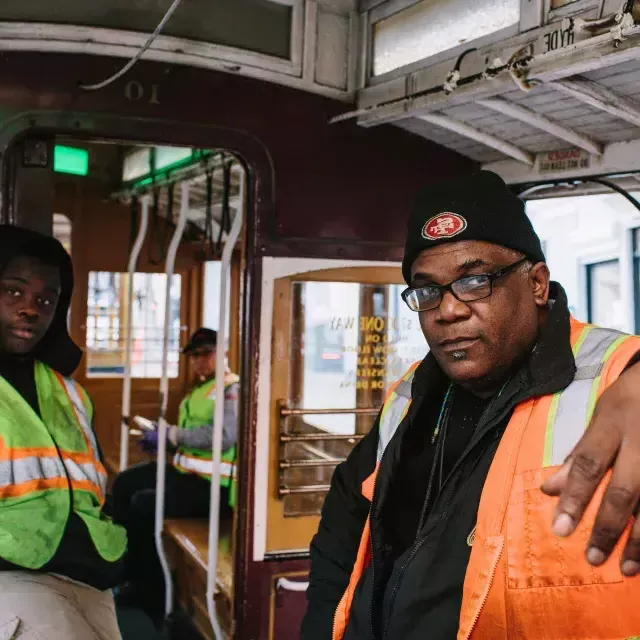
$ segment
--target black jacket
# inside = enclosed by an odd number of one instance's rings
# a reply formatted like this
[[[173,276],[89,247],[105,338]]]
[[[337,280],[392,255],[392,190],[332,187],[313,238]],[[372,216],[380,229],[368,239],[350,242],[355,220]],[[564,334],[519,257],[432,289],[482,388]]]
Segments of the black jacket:
[[[404,488],[393,485],[402,458],[403,444],[412,429],[434,428],[415,418],[426,414],[423,409],[441,405],[447,381],[433,357],[429,354],[417,369],[413,383],[411,408],[388,446],[382,459],[371,506],[361,493],[361,484],[375,469],[379,422],[335,471],[323,509],[319,529],[311,544],[311,570],[307,611],[301,630],[301,640],[330,640],[334,612],[348,584],[366,517],[371,510],[372,561],[356,588],[345,640],[394,640],[455,639],[457,630],[464,578],[471,550],[467,540],[474,527],[482,489],[502,434],[516,405],[532,397],[556,393],[569,385],[575,375],[575,363],[570,344],[570,321],[565,292],[555,282],[552,286],[553,305],[535,348],[513,376],[501,394],[487,409],[462,455],[443,484],[413,545],[397,557],[389,545],[389,530],[398,522],[389,518],[385,503],[392,494],[395,501]],[[430,467],[419,471],[428,475]]]

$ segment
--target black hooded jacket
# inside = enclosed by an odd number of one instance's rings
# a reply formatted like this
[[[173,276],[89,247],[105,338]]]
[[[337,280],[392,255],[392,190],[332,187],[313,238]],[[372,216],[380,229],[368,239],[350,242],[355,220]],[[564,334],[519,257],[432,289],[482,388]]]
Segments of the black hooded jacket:
[[[22,256],[36,257],[43,262],[59,269],[61,285],[61,290],[55,314],[48,331],[32,352],[26,356],[16,356],[0,352],[0,373],[22,396],[36,412],[40,416],[34,373],[34,361],[39,360],[64,376],[71,376],[81,361],[83,351],[72,341],[67,328],[67,321],[73,288],[73,270],[70,256],[56,239],[22,228],[0,224],[0,273],[15,258]],[[121,582],[124,566],[122,561],[111,563],[104,560],[96,550],[84,521],[74,511],[59,516],[67,518],[67,525],[58,549],[51,560],[41,568],[41,572],[60,574],[100,589],[110,588]],[[19,570],[23,569],[0,558],[0,570]]]
[[[570,319],[565,293],[559,285],[551,283],[554,302],[535,349],[512,376],[500,395],[482,400],[458,388],[452,398],[440,491],[436,488],[428,504],[424,504],[435,448],[432,435],[449,382],[431,354],[426,357],[414,374],[411,408],[385,451],[377,477],[372,505],[361,494],[362,483],[375,469],[379,422],[335,471],[323,509],[319,530],[312,542],[310,586],[307,592],[308,608],[301,629],[301,640],[331,640],[334,613],[349,581],[365,521],[370,511],[371,523],[372,560],[355,589],[350,620],[343,640],[456,640],[463,587],[481,493],[501,437],[516,405],[530,398],[560,392],[574,379],[575,363],[570,344]],[[628,366],[639,360],[638,353]]]

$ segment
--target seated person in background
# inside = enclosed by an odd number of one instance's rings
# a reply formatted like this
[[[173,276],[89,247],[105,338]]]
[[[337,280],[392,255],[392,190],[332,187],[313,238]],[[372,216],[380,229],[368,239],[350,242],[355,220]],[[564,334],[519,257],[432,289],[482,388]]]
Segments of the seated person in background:
[[[168,428],[168,439],[177,450],[172,463],[166,470],[165,499],[165,514],[167,518],[207,517],[209,513],[212,458],[212,438],[216,385],[216,356],[217,332],[202,327],[195,332],[183,353],[191,358],[196,379],[193,387],[183,400],[179,410],[179,424]],[[154,461],[133,466],[119,474],[113,485],[113,498],[114,520],[126,527],[131,542],[127,563],[129,586],[120,590],[117,597],[120,603],[135,601],[142,605],[157,623],[163,614],[164,582],[154,542],[155,503],[157,466]],[[235,466],[236,454],[238,399],[238,376],[227,371],[224,375],[225,395],[221,471],[221,512],[230,512],[235,504],[236,490]],[[158,442],[158,431],[144,431],[141,444],[146,451],[156,451]]]
[[[57,240],[23,228],[1,225],[0,238],[0,638],[45,638],[49,640],[113,640],[121,638],[116,618],[113,596],[110,589],[122,580],[126,542],[126,530],[112,523],[103,512],[107,476],[92,426],[93,406],[84,388],[69,378],[80,362],[82,353],[67,333],[67,319],[73,287],[72,260]]]

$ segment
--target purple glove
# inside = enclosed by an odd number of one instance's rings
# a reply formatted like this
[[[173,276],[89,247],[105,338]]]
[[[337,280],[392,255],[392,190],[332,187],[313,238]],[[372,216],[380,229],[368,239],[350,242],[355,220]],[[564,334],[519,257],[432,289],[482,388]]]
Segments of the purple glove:
[[[157,452],[159,435],[157,430],[145,430],[142,435],[142,438],[138,442],[138,446],[146,453],[152,454]]]

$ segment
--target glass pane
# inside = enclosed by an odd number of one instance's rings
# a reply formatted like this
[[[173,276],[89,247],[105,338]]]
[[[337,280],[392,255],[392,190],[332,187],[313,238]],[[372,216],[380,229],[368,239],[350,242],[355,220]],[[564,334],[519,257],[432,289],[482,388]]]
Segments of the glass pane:
[[[334,282],[292,282],[292,319],[290,341],[289,407],[312,412],[286,418],[282,425],[286,433],[329,434],[360,437],[369,431],[392,383],[405,373],[409,366],[425,357],[427,346],[419,326],[417,314],[412,313],[400,299],[401,286]],[[355,437],[338,440],[285,443],[281,451],[283,459],[300,463],[285,469],[280,482],[288,488],[328,485],[337,460],[344,459],[359,439]],[[326,494],[320,489],[311,493],[285,495],[285,515],[318,513]],[[364,413],[331,413],[331,410],[348,410],[359,409]],[[305,461],[329,463],[321,466],[304,466]]]
[[[118,377],[124,374],[127,313],[129,313],[127,291],[129,278],[127,274],[107,272],[89,272],[87,329],[86,333],[87,377]],[[132,378],[157,378],[161,376],[165,301],[166,276],[162,274],[135,273],[133,279],[134,294],[132,312],[133,318]],[[169,361],[168,373],[170,378],[178,377],[179,368],[180,305],[181,275],[173,275],[170,302]]]
[[[623,331],[625,326],[620,287],[620,272],[618,259],[587,266],[587,275],[589,310],[589,321],[597,325]]]
[[[269,0],[188,0],[175,12],[161,34],[198,40],[279,57],[286,59],[290,57],[292,7]],[[1,0],[0,5],[0,20],[16,20],[22,22],[46,22],[58,24],[81,25],[146,32],[153,32],[171,4],[172,0],[98,0],[83,2],[76,0],[57,0],[53,2],[25,2],[21,0]]]
[[[127,182],[148,174],[151,172],[151,150],[148,148],[143,148],[132,151],[124,157],[123,163],[122,180],[123,182]]]
[[[63,246],[68,253],[71,254],[71,222],[67,216],[63,214],[54,213],[53,220],[53,235]]]
[[[448,50],[518,23],[520,18],[520,0],[476,0],[472,3],[467,0],[423,0],[410,7],[378,22],[373,25],[373,75],[380,75]]]
[[[566,5],[578,1],[576,0],[551,0],[551,9],[555,9]]]
[[[218,331],[220,322],[221,265],[221,261],[205,261],[204,287],[205,291],[204,296],[203,322],[205,327]],[[226,337],[226,343],[225,348],[228,352],[229,347],[230,325],[230,280],[228,277],[227,282],[227,294],[226,307],[227,311],[225,319]]]

